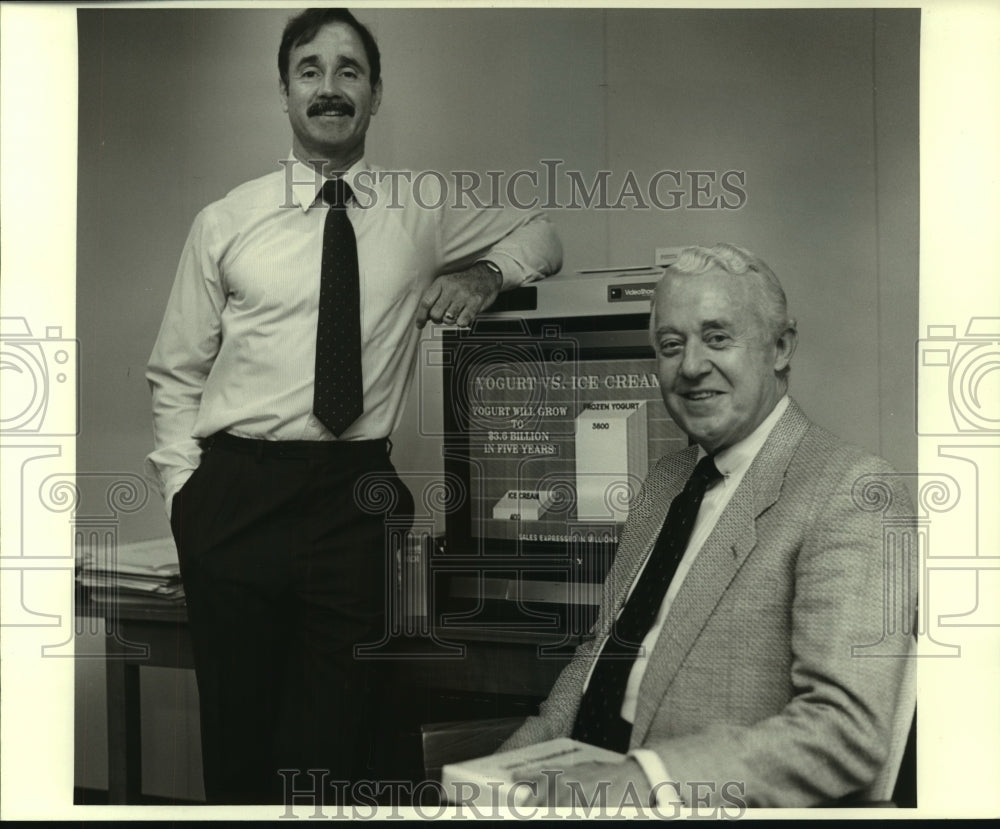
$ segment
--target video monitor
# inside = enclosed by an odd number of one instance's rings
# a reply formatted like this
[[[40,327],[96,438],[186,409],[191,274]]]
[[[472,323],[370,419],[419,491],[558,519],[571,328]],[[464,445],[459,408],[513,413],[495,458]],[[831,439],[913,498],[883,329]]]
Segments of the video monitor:
[[[460,479],[466,498],[447,517],[447,543],[450,554],[517,559],[519,580],[559,578],[599,584],[605,576],[630,506],[652,464],[661,456],[685,447],[687,439],[667,415],[659,390],[655,360],[648,336],[648,314],[557,319],[481,318],[471,330],[451,332],[443,339],[446,471]]]

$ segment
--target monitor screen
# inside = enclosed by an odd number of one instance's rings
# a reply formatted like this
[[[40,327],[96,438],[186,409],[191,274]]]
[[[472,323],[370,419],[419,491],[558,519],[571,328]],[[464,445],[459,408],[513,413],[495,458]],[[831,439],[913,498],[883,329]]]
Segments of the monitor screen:
[[[447,518],[448,550],[462,555],[513,556],[536,565],[522,570],[522,577],[549,578],[554,570],[569,570],[569,578],[599,583],[604,577],[632,501],[656,458],[686,446],[686,437],[672,422],[663,405],[647,331],[648,314],[560,320],[481,319],[473,329],[446,337],[445,383],[446,469],[460,478],[467,497]]]

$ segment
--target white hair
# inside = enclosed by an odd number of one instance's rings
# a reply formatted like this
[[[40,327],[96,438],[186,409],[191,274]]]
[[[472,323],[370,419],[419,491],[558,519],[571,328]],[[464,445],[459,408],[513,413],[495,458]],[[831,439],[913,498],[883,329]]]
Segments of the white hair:
[[[669,267],[661,280],[660,286],[671,276],[695,276],[710,272],[722,272],[735,276],[745,276],[756,289],[760,298],[757,308],[775,341],[789,330],[796,330],[796,322],[788,316],[786,295],[776,275],[764,261],[748,250],[731,244],[720,243],[710,247],[692,246],[684,248],[679,255],[677,261]],[[654,294],[650,324],[651,333],[655,328],[655,315],[656,303]],[[787,375],[788,367],[780,374]]]

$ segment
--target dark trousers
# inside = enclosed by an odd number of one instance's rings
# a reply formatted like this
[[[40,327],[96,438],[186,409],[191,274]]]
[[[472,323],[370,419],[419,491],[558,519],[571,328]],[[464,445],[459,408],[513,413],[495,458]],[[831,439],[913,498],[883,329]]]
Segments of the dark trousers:
[[[376,774],[372,702],[378,698],[377,663],[355,657],[354,646],[383,639],[390,590],[386,517],[412,515],[412,499],[389,461],[386,441],[316,443],[248,441],[223,435],[208,439],[200,466],[174,498],[171,518],[187,600],[199,692],[205,789],[209,803],[281,803],[292,778],[279,769],[329,771],[327,782],[360,780]],[[311,788],[311,779],[303,774],[295,781],[295,789]]]

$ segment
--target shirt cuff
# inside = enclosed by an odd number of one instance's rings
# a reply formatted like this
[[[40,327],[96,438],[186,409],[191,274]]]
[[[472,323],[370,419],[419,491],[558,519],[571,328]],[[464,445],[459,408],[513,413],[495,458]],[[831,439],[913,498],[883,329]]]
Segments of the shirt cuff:
[[[535,281],[539,278],[538,274],[529,272],[512,257],[501,251],[491,251],[476,261],[488,260],[500,268],[502,276],[502,285],[501,290],[508,290],[529,282]]]
[[[653,751],[649,749],[636,749],[628,754],[638,762],[655,794],[657,807],[662,808],[686,805],[680,795],[678,782],[670,776],[660,757]]]
[[[164,486],[163,495],[167,517],[169,521],[172,515],[172,509],[174,496],[176,495],[194,472],[194,469],[173,478],[169,487]]]
[[[162,493],[168,517],[171,513],[173,496],[179,491],[201,463],[202,451],[198,440],[192,439],[158,449],[145,458],[144,469],[146,480]]]

